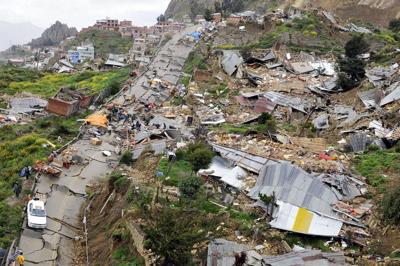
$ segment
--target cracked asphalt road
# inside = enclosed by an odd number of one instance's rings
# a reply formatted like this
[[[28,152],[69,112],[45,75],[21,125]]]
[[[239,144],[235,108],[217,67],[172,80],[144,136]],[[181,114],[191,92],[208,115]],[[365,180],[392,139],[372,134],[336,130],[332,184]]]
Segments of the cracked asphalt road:
[[[56,178],[43,175],[37,185],[37,192],[47,196],[46,207],[48,217],[47,222],[47,228],[43,230],[34,230],[27,228],[26,224],[23,225],[19,246],[24,251],[25,259],[25,266],[38,265],[73,265],[74,251],[74,238],[83,234],[74,228],[81,228],[83,223],[79,219],[80,209],[85,200],[87,185],[107,176],[113,170],[108,165],[107,161],[117,161],[117,155],[113,152],[111,157],[103,157],[102,150],[114,151],[116,147],[109,143],[115,143],[114,134],[99,137],[103,140],[101,146],[94,146],[90,144],[90,137],[86,135],[72,146],[85,159],[85,164],[79,165],[74,165],[69,169],[65,169],[60,177]],[[124,100],[124,96],[136,95],[138,99],[147,92],[143,85],[149,77],[157,73],[157,78],[176,84],[187,57],[194,46],[179,44],[180,39],[185,35],[194,31],[197,27],[190,27],[180,32],[175,34],[169,42],[161,48],[155,57],[147,72],[134,83],[129,90],[115,100]]]
[[[48,217],[47,222],[47,228],[43,230],[33,230],[28,228],[24,225],[23,232],[20,241],[20,247],[24,252],[27,265],[73,265],[73,242],[75,237],[83,234],[72,228],[74,227],[81,228],[81,221],[78,219],[81,207],[85,200],[86,191],[86,186],[91,183],[104,177],[112,171],[104,161],[117,161],[116,154],[106,158],[102,154],[103,149],[113,151],[114,147],[105,141],[99,146],[94,146],[90,144],[88,139],[82,139],[72,146],[78,150],[78,154],[87,159],[83,165],[74,165],[69,169],[65,169],[60,177],[56,178],[45,175],[41,177],[37,185],[37,192],[46,196],[46,208]],[[58,220],[62,221],[73,226],[71,227],[61,223]]]

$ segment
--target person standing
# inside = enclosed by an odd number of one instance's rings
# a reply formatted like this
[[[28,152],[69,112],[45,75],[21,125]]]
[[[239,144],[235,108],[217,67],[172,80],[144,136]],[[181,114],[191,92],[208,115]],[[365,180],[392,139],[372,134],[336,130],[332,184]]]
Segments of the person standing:
[[[19,196],[21,192],[21,188],[20,184],[16,181],[15,183],[14,181],[13,188],[16,198],[19,198]]]
[[[23,255],[23,254],[22,250],[18,256],[17,255],[16,262],[17,262],[19,266],[23,266],[24,264],[25,259]]]

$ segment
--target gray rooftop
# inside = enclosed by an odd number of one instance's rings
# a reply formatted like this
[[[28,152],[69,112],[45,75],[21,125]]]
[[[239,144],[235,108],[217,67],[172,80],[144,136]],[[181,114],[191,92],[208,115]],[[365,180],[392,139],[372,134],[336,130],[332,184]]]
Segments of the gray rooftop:
[[[329,215],[335,216],[334,212],[332,211],[331,204],[335,203],[341,199],[340,195],[338,195],[327,185],[320,180],[316,178],[299,168],[288,163],[277,163],[263,167],[260,173],[255,186],[250,191],[248,195],[254,199],[258,199],[260,194],[272,196],[274,192],[277,199],[294,205],[298,207],[302,207],[314,212],[318,212]]]

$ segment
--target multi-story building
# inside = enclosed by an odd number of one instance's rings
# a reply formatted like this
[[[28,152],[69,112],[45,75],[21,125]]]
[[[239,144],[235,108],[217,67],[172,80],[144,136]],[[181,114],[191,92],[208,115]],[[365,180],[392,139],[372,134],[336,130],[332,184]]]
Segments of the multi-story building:
[[[69,50],[68,53],[68,58],[71,63],[76,64],[81,63],[87,60],[94,60],[94,56],[95,50],[93,46],[94,45],[85,45],[83,46],[77,47],[76,50]]]
[[[115,19],[113,19],[105,18],[107,19],[97,20],[95,25],[93,26],[96,28],[106,30],[118,31],[119,29],[119,21]]]
[[[82,62],[86,60],[93,60],[94,58],[94,56],[95,50],[93,45],[87,45],[83,46],[77,47],[77,50],[79,54],[79,60]]]

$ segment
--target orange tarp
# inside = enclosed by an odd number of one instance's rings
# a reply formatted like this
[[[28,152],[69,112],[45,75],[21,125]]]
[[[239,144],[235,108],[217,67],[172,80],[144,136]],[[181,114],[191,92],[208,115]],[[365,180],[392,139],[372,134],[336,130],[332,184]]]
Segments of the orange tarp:
[[[106,115],[99,113],[94,113],[85,119],[86,122],[94,126],[103,127],[107,127],[108,125],[108,120],[106,116]]]

